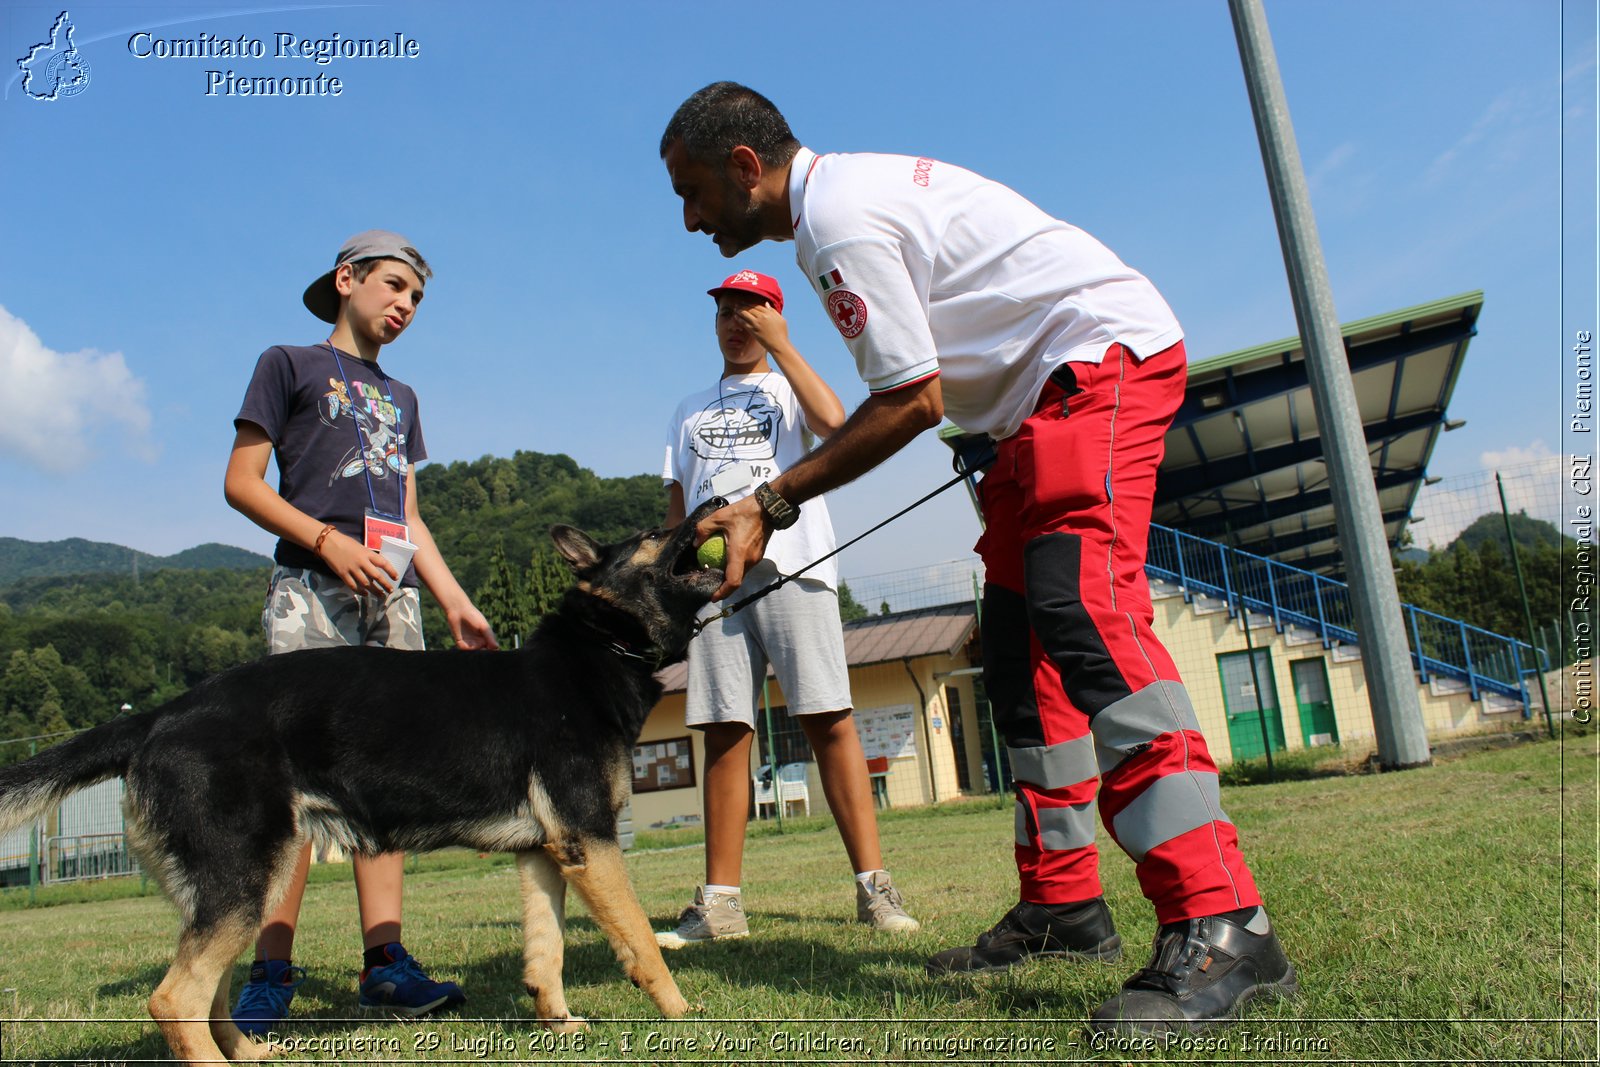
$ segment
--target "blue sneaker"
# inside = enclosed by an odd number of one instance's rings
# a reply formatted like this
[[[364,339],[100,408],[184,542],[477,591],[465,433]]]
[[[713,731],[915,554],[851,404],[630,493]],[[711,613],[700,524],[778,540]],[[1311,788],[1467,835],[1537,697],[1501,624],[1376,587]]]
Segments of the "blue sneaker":
[[[284,1022],[296,991],[305,979],[307,972],[282,960],[256,961],[251,968],[249,981],[243,986],[232,1012],[232,1018],[240,1030],[248,1036],[263,1037],[270,1031]]]
[[[409,1017],[416,1017],[463,1003],[467,998],[455,982],[436,982],[429,978],[417,962],[400,943],[390,943],[383,948],[390,964],[363,970],[360,981],[360,1004],[362,1008],[390,1011]]]

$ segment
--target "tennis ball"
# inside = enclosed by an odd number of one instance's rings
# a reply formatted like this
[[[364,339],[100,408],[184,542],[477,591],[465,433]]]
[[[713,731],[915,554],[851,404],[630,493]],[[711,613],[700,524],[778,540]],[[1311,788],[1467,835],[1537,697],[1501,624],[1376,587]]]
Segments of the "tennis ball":
[[[704,567],[724,569],[727,558],[727,547],[726,540],[721,534],[712,536],[700,545],[697,551],[697,560]]]

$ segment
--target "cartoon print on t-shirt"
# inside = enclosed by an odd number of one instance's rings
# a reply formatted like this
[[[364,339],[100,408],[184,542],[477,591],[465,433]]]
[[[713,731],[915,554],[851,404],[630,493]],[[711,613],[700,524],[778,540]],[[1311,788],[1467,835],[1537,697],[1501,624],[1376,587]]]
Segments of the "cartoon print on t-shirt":
[[[692,448],[696,455],[706,460],[771,460],[775,458],[782,421],[782,410],[767,393],[759,388],[750,388],[739,392],[720,396],[693,418],[689,435]]]
[[[352,446],[335,466],[329,477],[329,486],[342,478],[356,477],[366,470],[372,477],[385,478],[392,472],[402,473],[405,465],[405,435],[399,431],[402,411],[376,387],[358,380],[350,385],[361,399],[353,403],[344,381],[329,377],[330,391],[323,395],[319,413],[324,424],[336,428],[340,414],[353,418],[360,434],[361,447]]]

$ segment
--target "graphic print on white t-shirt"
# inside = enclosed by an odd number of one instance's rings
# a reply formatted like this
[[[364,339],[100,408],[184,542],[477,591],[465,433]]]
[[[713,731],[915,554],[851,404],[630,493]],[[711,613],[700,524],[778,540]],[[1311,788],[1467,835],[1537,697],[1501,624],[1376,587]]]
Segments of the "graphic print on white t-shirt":
[[[718,391],[718,396],[691,417],[687,432],[690,449],[700,460],[701,477],[691,489],[690,498],[698,502],[716,495],[734,499],[747,495],[754,486],[781,473],[775,459],[783,430],[783,410],[776,400],[758,384],[736,386],[733,392]]]
[[[753,460],[773,460],[776,456],[777,443],[782,430],[782,411],[773,398],[758,385],[753,387],[739,386],[736,391],[720,395],[695,416],[690,429],[691,448],[703,459],[714,461]]]
[[[718,495],[733,503],[750,495],[756,485],[775,480],[805,455],[808,443],[801,409],[790,385],[779,373],[764,373],[733,376],[683,399],[672,419],[663,479],[681,485],[686,513],[691,512],[703,502]],[[773,534],[766,553],[784,574],[791,574],[833,551],[835,540],[824,499],[816,498],[803,504],[798,524]],[[838,573],[831,559],[805,574],[834,588]]]

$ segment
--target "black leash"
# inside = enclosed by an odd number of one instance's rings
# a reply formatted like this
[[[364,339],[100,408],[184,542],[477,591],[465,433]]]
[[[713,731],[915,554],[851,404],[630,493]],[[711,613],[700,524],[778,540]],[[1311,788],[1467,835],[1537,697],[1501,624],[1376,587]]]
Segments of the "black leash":
[[[719,613],[697,621],[692,636],[697,636],[704,628],[712,623],[728,617],[767,595],[925,503],[989,465],[996,458],[992,448],[985,453],[980,450],[977,454],[957,453],[951,463],[957,472],[955,476],[909,505],[792,574],[780,575],[779,579],[726,607]]]

